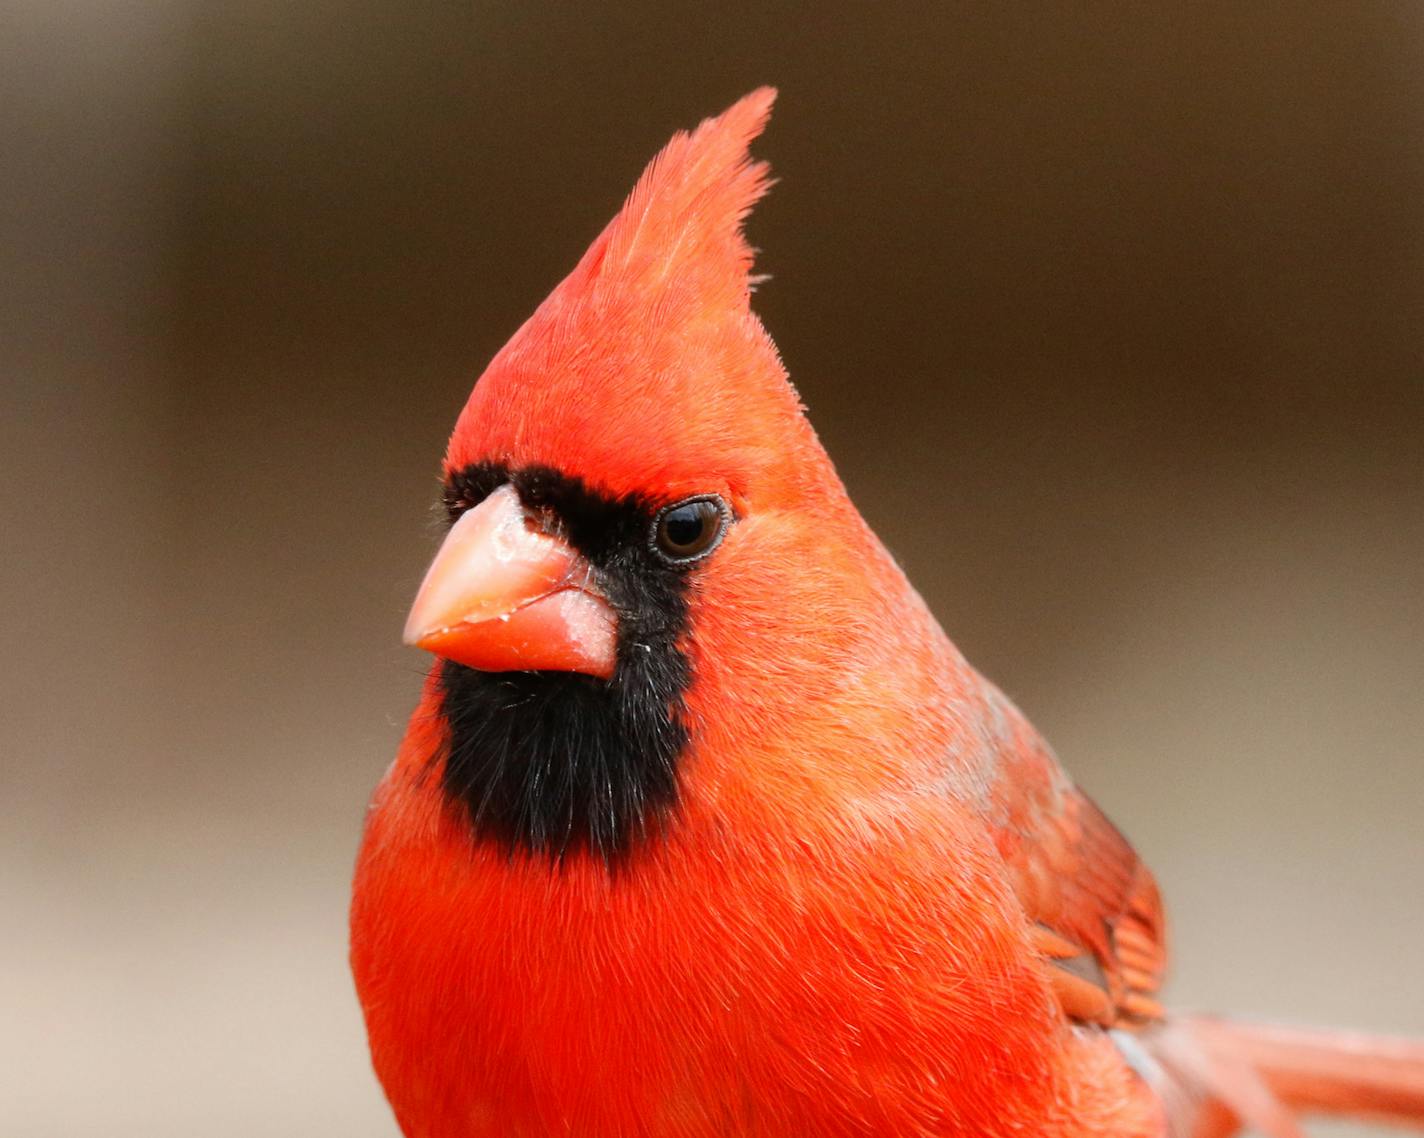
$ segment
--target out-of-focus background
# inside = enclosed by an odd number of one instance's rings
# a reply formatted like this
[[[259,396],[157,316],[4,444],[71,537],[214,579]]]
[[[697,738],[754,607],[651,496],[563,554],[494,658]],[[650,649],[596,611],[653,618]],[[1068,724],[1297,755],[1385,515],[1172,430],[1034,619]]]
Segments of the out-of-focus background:
[[[579,255],[665,138],[765,81],[783,92],[762,153],[782,180],[750,224],[771,281],[756,301],[854,495],[968,655],[1023,705],[1160,873],[1175,921],[1174,1004],[1424,1034],[1424,13],[1406,0],[1183,5],[768,4],[695,10],[654,5],[22,2],[7,13],[0,81],[0,463],[3,716],[0,724],[0,1131],[9,1136],[395,1136],[369,1066],[344,959],[347,884],[365,799],[393,752],[425,661],[397,644],[405,607],[435,542],[429,511],[444,436],[481,365]]]

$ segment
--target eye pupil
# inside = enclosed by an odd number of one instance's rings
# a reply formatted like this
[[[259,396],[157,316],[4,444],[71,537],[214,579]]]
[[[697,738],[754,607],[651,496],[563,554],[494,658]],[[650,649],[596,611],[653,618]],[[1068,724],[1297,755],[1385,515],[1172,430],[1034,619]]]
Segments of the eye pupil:
[[[707,523],[699,510],[694,507],[683,507],[670,513],[664,522],[669,545],[680,548],[694,546],[700,539]]]
[[[725,527],[727,511],[718,498],[698,498],[666,508],[658,517],[654,534],[654,547],[667,559],[675,562],[691,560],[708,552],[717,544]]]

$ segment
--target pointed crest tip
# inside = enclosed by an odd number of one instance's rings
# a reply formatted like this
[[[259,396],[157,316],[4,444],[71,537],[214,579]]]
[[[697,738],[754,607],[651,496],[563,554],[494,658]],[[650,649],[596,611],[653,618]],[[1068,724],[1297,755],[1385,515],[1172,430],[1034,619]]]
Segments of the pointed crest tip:
[[[769,164],[750,157],[749,145],[765,128],[777,91],[768,85],[752,91],[718,115],[703,120],[692,132],[678,132],[650,163],[605,235],[607,244],[595,254],[603,269],[643,277],[636,264],[640,255],[660,262],[652,277],[663,277],[680,261],[684,266],[699,258],[705,268],[720,258],[725,269],[744,278],[750,267],[750,253],[741,236],[741,221],[771,185]]]

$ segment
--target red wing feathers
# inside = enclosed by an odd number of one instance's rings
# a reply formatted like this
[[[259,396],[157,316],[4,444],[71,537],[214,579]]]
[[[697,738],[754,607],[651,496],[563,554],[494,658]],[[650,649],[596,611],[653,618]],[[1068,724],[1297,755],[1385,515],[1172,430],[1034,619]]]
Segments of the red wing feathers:
[[[996,691],[990,698],[1007,718],[1007,730],[990,794],[989,813],[996,843],[1010,870],[1016,892],[1034,926],[1034,942],[1050,964],[1050,982],[1066,1015],[1077,1021],[1134,1028],[1159,1020],[1163,1013],[1156,999],[1167,961],[1164,912],[1155,879],[1120,832],[1088,797],[1072,785],[1038,735]]]
[[[1136,1026],[1162,1018],[1162,1010],[1156,999],[1166,964],[1164,916],[1155,880],[1120,833],[1092,801],[1076,789],[1068,788],[1061,798],[1058,815],[1048,818],[1038,842],[1023,848],[1033,864],[1026,871],[1037,878],[1034,893],[1035,907],[1029,914],[1042,931],[1038,939],[1054,968],[1053,983],[1069,1016],[1113,1026]],[[1079,1008],[1086,982],[1102,997],[1097,1006]],[[1039,867],[1052,867],[1054,876],[1051,888],[1042,887]],[[1096,966],[1085,978],[1085,967]]]

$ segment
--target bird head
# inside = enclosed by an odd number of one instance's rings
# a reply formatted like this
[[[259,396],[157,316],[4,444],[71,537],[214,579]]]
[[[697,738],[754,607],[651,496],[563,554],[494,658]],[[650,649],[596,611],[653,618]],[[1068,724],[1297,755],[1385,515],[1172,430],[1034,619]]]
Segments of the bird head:
[[[775,92],[762,88],[668,144],[648,167],[625,204],[571,272],[490,362],[459,417],[444,460],[444,496],[452,525],[411,610],[405,639],[438,655],[438,687],[449,739],[443,777],[450,796],[464,803],[477,830],[556,856],[581,847],[611,858],[648,834],[676,803],[685,758],[711,730],[759,740],[781,735],[828,691],[852,689],[889,647],[874,631],[905,584],[851,505],[750,302],[753,257],[742,231],[744,217],[769,186],[768,167],[747,154],[769,115]]]

